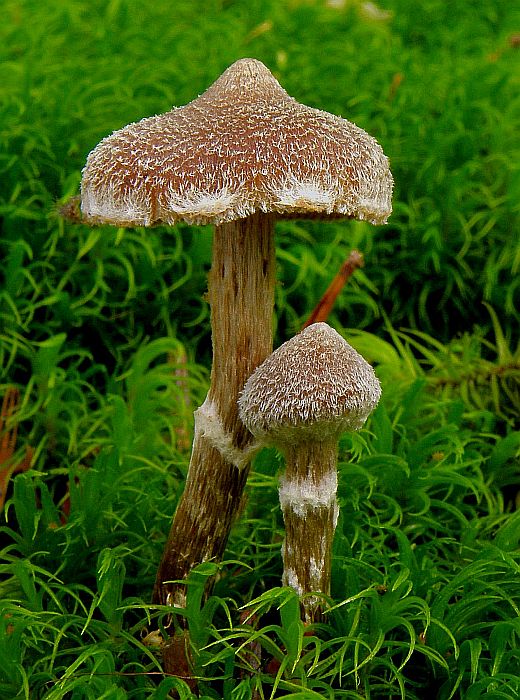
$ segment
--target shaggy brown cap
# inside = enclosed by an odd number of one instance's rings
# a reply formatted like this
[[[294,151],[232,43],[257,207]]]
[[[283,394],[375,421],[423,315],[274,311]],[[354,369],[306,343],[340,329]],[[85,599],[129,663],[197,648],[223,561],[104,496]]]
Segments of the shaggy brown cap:
[[[282,217],[353,217],[377,224],[385,223],[390,213],[393,182],[387,159],[377,141],[352,123],[323,111],[305,106],[290,97],[264,65],[255,59],[242,59],[233,64],[200,96],[185,106],[129,125],[107,137],[89,155],[83,173],[81,192],[83,216],[87,221],[120,225],[150,225],[183,221],[194,224],[219,224],[248,216],[256,212],[273,212]]]
[[[239,400],[240,417],[248,429],[259,439],[277,446],[310,440],[317,441],[330,440],[345,431],[360,429],[380,399],[381,387],[372,367],[333,329],[324,322],[311,325],[275,350],[254,372],[247,382]]]

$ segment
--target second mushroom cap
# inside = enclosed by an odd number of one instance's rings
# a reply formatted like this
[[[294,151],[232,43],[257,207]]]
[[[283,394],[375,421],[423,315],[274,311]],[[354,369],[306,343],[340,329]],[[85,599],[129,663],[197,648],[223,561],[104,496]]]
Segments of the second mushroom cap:
[[[316,323],[308,327],[274,351],[255,371],[247,382],[239,400],[240,415],[243,422],[256,437],[266,442],[275,444],[306,440],[327,440],[343,431],[359,429],[378,402],[381,394],[380,384],[370,364],[333,329],[325,323]]]

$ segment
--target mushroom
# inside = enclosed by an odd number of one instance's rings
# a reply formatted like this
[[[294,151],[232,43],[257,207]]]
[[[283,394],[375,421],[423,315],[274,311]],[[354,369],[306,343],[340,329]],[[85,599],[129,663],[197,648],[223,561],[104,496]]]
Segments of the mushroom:
[[[214,225],[213,257],[208,286],[214,359],[206,402],[195,412],[195,435],[185,489],[179,501],[156,580],[154,601],[184,606],[183,586],[172,581],[183,581],[196,563],[221,558],[234,516],[238,510],[250,463],[252,437],[238,418],[237,398],[248,376],[271,352],[275,274],[274,249],[274,223],[276,218],[337,217],[358,218],[382,225],[390,214],[393,182],[387,159],[378,143],[360,128],[339,117],[302,105],[288,95],[261,61],[243,58],[232,65],[200,96],[185,106],[131,124],[105,138],[88,156],[81,183],[81,211],[85,222],[126,226],[148,226],[181,222]]]
[[[280,480],[279,495],[286,531],[283,549],[283,584],[291,587],[301,596],[305,620],[310,623],[320,617],[319,598],[311,593],[330,594],[332,544],[338,515],[337,492],[337,463],[339,438],[344,431],[359,430],[380,399],[381,391],[380,384],[371,366],[338,333],[325,323],[314,323],[279,347],[259,366],[248,380],[239,399],[240,418],[260,444],[273,445],[284,455],[286,466],[285,476]]]

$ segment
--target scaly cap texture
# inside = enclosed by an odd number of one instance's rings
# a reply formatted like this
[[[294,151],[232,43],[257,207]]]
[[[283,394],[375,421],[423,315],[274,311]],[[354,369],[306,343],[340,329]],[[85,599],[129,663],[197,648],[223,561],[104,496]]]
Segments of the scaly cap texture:
[[[304,218],[311,216],[353,217],[377,224],[385,223],[390,213],[393,182],[387,159],[378,143],[363,130],[342,118],[302,105],[289,96],[263,64],[255,59],[242,59],[233,64],[199,97],[184,107],[128,125],[104,139],[88,156],[81,185],[82,213],[87,222],[123,225],[173,224],[179,220],[199,224],[218,224],[248,216],[255,212],[274,212],[283,217]]]
[[[335,438],[342,432],[360,429],[379,401],[381,393],[380,384],[371,366],[333,329],[325,323],[317,323],[309,326],[277,349],[256,369],[247,382],[239,400],[240,417],[248,429],[259,439],[279,447],[309,440],[323,441]]]

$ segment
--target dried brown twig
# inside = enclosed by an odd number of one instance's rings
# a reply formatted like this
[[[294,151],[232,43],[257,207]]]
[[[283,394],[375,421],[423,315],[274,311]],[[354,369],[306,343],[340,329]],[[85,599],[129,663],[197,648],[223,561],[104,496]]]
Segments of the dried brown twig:
[[[343,264],[302,328],[305,328],[314,323],[326,321],[340,292],[348,280],[357,269],[363,267],[364,261],[362,253],[357,250],[352,250],[348,258]]]
[[[26,446],[25,456],[20,462],[13,462],[13,458],[16,448],[18,433],[18,424],[14,423],[12,427],[8,427],[10,420],[14,417],[19,406],[19,390],[14,387],[8,387],[4,395],[0,412],[0,512],[3,508],[5,503],[9,481],[13,474],[26,471],[31,467],[31,463],[34,452],[32,446]]]

